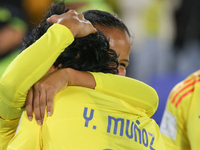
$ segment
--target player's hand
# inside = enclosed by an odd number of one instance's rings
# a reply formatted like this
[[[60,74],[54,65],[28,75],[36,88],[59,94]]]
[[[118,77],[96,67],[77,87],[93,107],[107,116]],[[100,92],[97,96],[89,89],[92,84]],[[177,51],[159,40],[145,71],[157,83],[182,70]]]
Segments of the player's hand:
[[[26,100],[26,107],[27,115],[30,121],[32,120],[33,116],[33,111],[34,109],[35,117],[39,125],[41,125],[43,122],[46,106],[47,108],[47,114],[48,116],[52,115],[53,111],[53,102],[55,94],[66,87],[68,84],[68,77],[65,71],[65,69],[60,69],[58,70],[53,72],[45,76],[38,81],[28,92],[28,94]]]
[[[59,69],[55,71],[50,73],[39,80],[28,92],[28,94],[26,100],[26,107],[27,115],[30,121],[32,120],[33,116],[33,111],[34,109],[35,117],[39,125],[43,123],[46,108],[47,106],[47,114],[48,116],[52,115],[53,111],[53,106],[55,94],[68,86],[80,86],[88,88],[93,89],[96,87],[96,83],[94,78],[92,74],[87,72],[82,71],[78,71],[71,68],[62,68],[64,69]]]
[[[84,17],[81,13],[77,13],[75,10],[71,10],[63,14],[59,15],[52,15],[49,19],[48,17],[47,22],[56,23],[61,24],[69,28],[74,36],[75,38],[82,37],[86,36],[92,33],[95,33],[96,31],[96,30],[90,22],[84,18]]]

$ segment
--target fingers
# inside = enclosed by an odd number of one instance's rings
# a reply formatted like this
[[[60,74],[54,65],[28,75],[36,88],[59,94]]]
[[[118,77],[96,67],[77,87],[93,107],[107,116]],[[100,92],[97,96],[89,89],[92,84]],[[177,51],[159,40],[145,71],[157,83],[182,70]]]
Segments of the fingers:
[[[52,115],[53,111],[53,102],[55,94],[49,93],[49,95],[47,97],[47,115],[50,116]]]
[[[79,13],[78,16],[78,18],[84,22],[84,23],[88,25],[84,28],[87,28],[84,30],[90,29],[88,30],[92,30],[89,32],[93,33],[96,33],[97,31],[95,27],[94,29],[94,27],[91,23],[91,22],[85,19],[83,15],[84,14]]]
[[[84,16],[80,13],[78,14],[77,14],[79,19],[81,20],[85,20]]]
[[[40,116],[42,120],[41,120],[43,124],[43,122],[45,113],[46,103],[46,94],[45,90],[42,89],[40,92],[39,102],[40,112]]]
[[[53,23],[57,23],[59,19],[59,15],[52,15],[51,17],[47,18],[47,22]]]
[[[96,33],[97,31],[97,29],[93,27],[93,26],[88,20],[89,24],[88,22],[89,29],[92,30],[89,32],[93,33]]]
[[[47,106],[47,115],[50,116],[52,115],[53,111],[53,103],[54,97],[57,92],[55,91],[57,91],[53,86],[40,83],[41,82],[37,82],[29,91],[27,97],[27,107],[26,105],[27,113],[28,117],[32,118],[28,120],[32,120],[33,116],[32,117],[33,109],[34,107],[35,119],[36,119],[38,124],[40,125],[42,124],[44,119],[46,106]]]
[[[37,84],[36,83],[34,86],[33,94],[34,92],[33,96],[34,94],[34,103],[33,104],[35,116],[36,119],[38,124],[41,125],[42,124],[42,120],[40,110],[40,91],[36,89],[38,89]]]
[[[33,93],[34,97],[34,104],[33,102],[35,117],[36,119],[38,124],[41,125],[43,122],[45,114],[45,110],[47,105],[47,94],[45,88],[43,88],[41,84],[39,82],[35,84],[34,87],[34,91],[33,89],[34,95]],[[52,114],[52,110],[50,108],[50,110]]]
[[[27,115],[29,120],[32,121],[33,115],[33,89],[31,86],[31,88],[28,92],[26,99],[26,109]]]
[[[64,20],[69,20],[73,17],[78,16],[78,13],[74,10],[69,10],[69,11],[60,15],[52,15],[51,17],[47,18],[47,22],[54,23],[59,23],[63,20],[66,21]],[[66,25],[68,24],[65,24],[61,23],[61,24]],[[67,23],[69,24],[71,23]]]
[[[89,34],[97,32],[97,31],[89,21],[85,19],[83,15],[80,13],[75,12],[77,11],[71,10],[67,12],[60,15],[52,15],[49,19],[48,17],[47,22],[62,24],[63,25],[70,29],[70,30],[75,38],[83,37],[89,35]]]

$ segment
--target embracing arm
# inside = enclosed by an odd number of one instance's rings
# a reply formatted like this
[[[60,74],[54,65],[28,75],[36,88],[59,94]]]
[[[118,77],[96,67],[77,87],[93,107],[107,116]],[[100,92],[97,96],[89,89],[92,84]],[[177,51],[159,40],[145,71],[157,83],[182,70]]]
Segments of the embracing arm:
[[[42,77],[46,73],[63,50],[72,43],[75,37],[82,37],[92,33],[96,32],[96,29],[92,26],[90,22],[84,19],[81,14],[79,14],[72,10],[61,15],[54,15],[46,21],[53,23],[57,23],[50,27],[46,33],[42,37],[29,47],[23,52],[12,62],[3,75],[0,80],[0,149],[6,149],[8,143],[14,134],[16,129],[21,115],[26,98],[26,95],[31,86]]]
[[[47,72],[48,68],[50,68],[52,64],[61,51],[56,51],[56,46],[60,46],[60,50],[65,48],[67,42],[62,40],[63,42],[57,45],[52,45],[54,38],[61,38],[60,40],[65,37],[66,39],[66,32],[67,30],[68,40],[67,44],[69,44],[73,41],[73,37],[66,27],[57,24],[51,27],[44,36],[43,36],[34,44],[28,48],[23,52],[12,62],[3,75],[0,80],[0,149],[6,149],[8,143],[13,136],[19,122],[19,118],[21,115],[26,98],[26,94],[29,88]],[[42,57],[46,56],[50,59],[44,60]],[[60,33],[59,37],[57,33]],[[44,44],[47,42],[49,44]],[[37,51],[40,50],[40,52]]]
[[[90,88],[102,92],[111,96],[119,98],[133,106],[143,111],[150,117],[154,114],[157,109],[158,105],[158,97],[157,93],[153,88],[146,84],[138,80],[118,75],[101,73],[90,72],[83,72],[68,68],[69,69],[65,71],[68,77],[68,85],[71,86],[80,86]]]
[[[96,30],[89,21],[85,20],[81,13],[79,14],[72,10],[61,15],[54,15],[46,20],[52,23],[57,23],[50,27],[46,33],[38,40],[19,55],[11,64],[3,75],[0,80],[0,116],[5,119],[12,119],[19,118],[23,109],[20,109],[24,106],[25,100],[26,95],[31,86],[41,78],[49,69],[60,54],[64,49],[72,43],[75,37],[82,37],[92,33],[96,32]]]
[[[78,71],[70,68],[66,68],[64,69],[60,69],[46,76],[36,83],[34,87],[29,92],[27,99],[27,104],[26,106],[27,114],[32,120],[32,104],[38,103],[41,104],[47,104],[47,109],[48,115],[51,115],[53,111],[53,100],[56,93],[68,86],[80,86],[90,88],[107,94],[116,97],[120,98],[131,105],[146,113],[149,117],[154,114],[158,106],[158,96],[155,90],[151,87],[140,81],[126,77],[123,77],[118,75],[99,73],[92,73],[82,71]],[[39,114],[41,113],[38,109],[37,113],[35,106],[34,109],[37,120],[41,118],[44,114]],[[34,93],[44,93],[44,95],[37,99],[33,98]]]
[[[0,116],[5,119],[9,119],[20,118],[22,110],[20,109],[24,106],[25,100],[25,96],[29,88],[45,74],[59,55],[64,49],[66,47],[71,44],[73,40],[73,36],[71,34],[70,30],[63,26],[58,24],[56,24],[49,28],[49,29],[41,38],[28,48],[24,51],[12,62],[3,75],[0,80],[0,103],[1,101],[0,110]],[[57,39],[62,42],[58,43],[58,42],[53,42]],[[49,59],[44,60],[45,57]],[[64,38],[67,40],[62,40]],[[56,43],[52,45],[51,43]]]
[[[146,84],[138,80],[122,76],[110,74],[98,73],[92,73],[95,79],[96,83],[95,91],[96,90],[112,96],[117,97],[144,112],[150,117],[154,114],[157,109],[158,105],[158,97],[157,93],[153,88]]]

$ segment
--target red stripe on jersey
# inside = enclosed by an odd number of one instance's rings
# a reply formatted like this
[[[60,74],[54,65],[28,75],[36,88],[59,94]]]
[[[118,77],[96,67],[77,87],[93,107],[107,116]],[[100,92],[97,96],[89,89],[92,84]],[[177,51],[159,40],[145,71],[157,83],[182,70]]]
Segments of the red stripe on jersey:
[[[197,80],[196,80],[190,84],[186,86],[178,92],[176,94],[173,98],[171,102],[172,103],[174,103],[176,98],[182,91],[191,86],[195,84],[195,83],[200,81],[200,79],[199,79]],[[183,86],[183,84],[185,84],[189,82],[195,78],[191,78],[187,80],[182,84],[175,89],[177,90],[174,90],[171,94],[169,99],[171,99],[173,94],[175,94],[173,93],[179,89],[179,88]],[[200,75],[198,75],[197,78],[200,77]]]
[[[176,94],[173,98],[174,99],[170,102],[173,103],[174,103],[176,98],[182,91],[191,86],[195,84],[197,82],[195,81],[191,83],[186,86],[178,92]]]
[[[184,97],[195,90],[194,89],[193,87],[192,89],[183,94],[176,103],[175,107],[177,107],[180,103],[183,97]]]
[[[182,99],[183,98],[189,94],[194,91],[194,88],[191,89],[183,94],[178,100],[175,105],[176,108],[180,103]],[[199,79],[197,80],[196,80],[182,89],[177,93],[173,99],[173,102],[172,103],[176,102],[175,101],[176,96],[177,97],[179,93],[192,85],[193,85],[198,82],[200,82],[200,79]]]
[[[171,99],[173,94],[181,87],[184,85],[182,84],[185,84],[191,81],[192,80],[194,79],[192,78],[191,78],[187,80],[177,87],[176,90],[175,90],[170,94],[170,98],[168,99]],[[177,93],[171,102],[172,103],[174,103],[175,99],[176,98],[178,94]],[[180,93],[182,90],[179,92]],[[199,74],[199,76],[200,76],[200,75]]]

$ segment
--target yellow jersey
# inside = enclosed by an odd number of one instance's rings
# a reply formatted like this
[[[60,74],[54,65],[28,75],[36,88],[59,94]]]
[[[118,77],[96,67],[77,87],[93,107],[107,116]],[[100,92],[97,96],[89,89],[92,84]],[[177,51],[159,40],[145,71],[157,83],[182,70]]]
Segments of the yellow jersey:
[[[57,94],[54,100],[54,111],[52,116],[50,117],[45,116],[43,125],[40,127],[34,119],[31,123],[27,117],[26,112],[23,113],[19,126],[15,136],[9,143],[8,150],[18,149],[23,150],[29,149],[58,150],[66,149],[77,150],[96,149],[105,150],[138,149],[144,150],[155,149],[165,149],[164,142],[159,131],[159,127],[153,119],[150,119],[145,110],[138,107],[126,98],[126,96],[130,96],[133,101],[147,105],[146,102],[152,98],[156,99],[157,97],[154,91],[146,85],[136,80],[115,75],[99,73],[93,73],[97,82],[97,86],[107,92],[98,91],[86,88],[72,86],[65,89]],[[118,90],[118,94],[114,98],[112,91],[117,93],[117,88],[113,87],[111,92],[106,88],[100,86],[98,83],[103,77],[103,81],[108,81],[114,77],[113,81],[118,80],[119,83],[123,83],[124,92],[127,86],[123,81],[129,81],[130,87],[133,91],[132,91],[126,95],[120,90],[121,86]],[[146,93],[146,101],[141,101],[141,97],[143,89]],[[140,93],[136,95],[134,91],[138,92]]]
[[[0,149],[4,150],[9,141],[14,135],[16,129],[22,112],[24,109],[26,97],[28,90],[31,86],[41,78],[49,69],[63,50],[73,42],[74,38],[70,30],[64,26],[59,24],[53,24],[43,36],[14,59],[1,77],[0,80]]]
[[[200,102],[200,70],[195,72],[189,76],[183,81],[179,83],[174,87],[169,96],[164,114],[162,120],[160,128],[162,134],[165,142],[166,144],[166,149],[169,150],[199,150],[200,148],[199,140],[200,138],[200,128],[199,130],[200,122],[200,108],[199,110]]]
[[[21,54],[13,61],[0,80],[0,129],[0,149],[5,150],[9,141],[8,149],[70,149],[119,149],[164,149],[164,143],[156,123],[150,118],[156,111],[158,104],[158,96],[154,89],[147,85],[139,81],[129,78],[116,75],[99,73],[92,73],[95,79],[97,85],[95,90],[81,87],[69,87],[59,92],[55,97],[54,114],[50,117],[46,117],[42,126],[38,125],[35,120],[31,121],[27,120],[26,113],[24,112],[19,123],[20,116],[23,110],[24,105],[27,92],[29,88],[45,74],[62,51],[73,42],[73,37],[70,31],[65,27],[56,23],[35,43]],[[37,49],[41,50],[39,56]],[[17,130],[18,122],[19,125]]]

